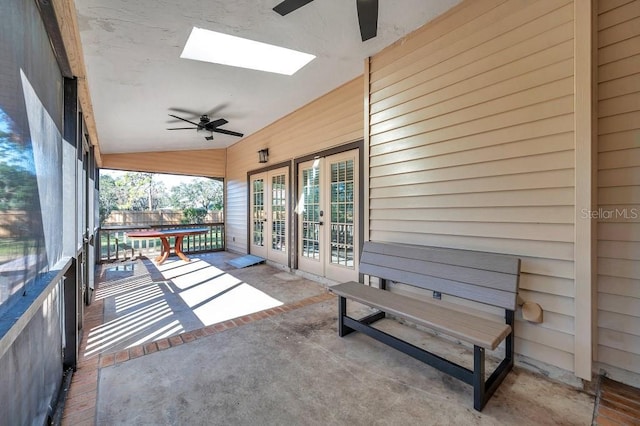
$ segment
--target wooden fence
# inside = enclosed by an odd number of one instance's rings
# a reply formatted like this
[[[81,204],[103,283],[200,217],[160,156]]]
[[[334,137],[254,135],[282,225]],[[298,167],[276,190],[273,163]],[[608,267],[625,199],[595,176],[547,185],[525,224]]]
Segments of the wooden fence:
[[[112,211],[101,226],[130,225],[155,225],[159,226],[166,225],[176,225],[183,224],[184,215],[182,211],[170,210],[136,211],[126,211],[121,210],[117,211]],[[223,211],[212,211],[207,213],[202,222],[207,223],[218,223],[223,222]]]

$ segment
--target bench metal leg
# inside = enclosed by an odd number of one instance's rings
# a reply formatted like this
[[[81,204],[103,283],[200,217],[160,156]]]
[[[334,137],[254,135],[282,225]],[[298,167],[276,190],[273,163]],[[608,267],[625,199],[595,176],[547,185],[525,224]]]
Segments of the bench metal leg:
[[[474,399],[474,409],[481,411],[485,402],[485,348],[474,345],[474,368],[473,377]]]
[[[506,337],[505,346],[505,358],[510,360],[510,368],[513,367],[515,354],[514,347],[514,322],[515,312],[511,310],[505,310],[505,322],[510,326],[512,330],[510,334]]]
[[[339,296],[338,299],[338,333],[341,338],[351,333],[356,330],[349,327],[344,324],[344,319],[346,315],[347,306],[346,298]]]
[[[420,348],[382,331],[361,322],[350,317],[346,316],[344,320],[351,328],[367,335],[416,359],[427,364],[468,384],[473,385],[473,372],[470,370],[445,359],[437,355]]]
[[[514,318],[514,311],[506,310],[505,317],[506,323],[511,326],[512,330],[505,340],[505,357],[496,368],[483,385],[483,401],[480,409],[475,407],[476,399],[474,396],[474,407],[479,410],[483,407],[496,390],[497,388],[513,368],[514,362]],[[474,389],[474,395],[477,394]]]
[[[481,411],[500,384],[514,365],[514,336],[513,331],[514,311],[506,311],[505,321],[513,328],[511,332],[505,339],[505,357],[485,382],[486,371],[485,366],[485,348],[478,346],[474,346],[474,367],[472,371],[457,364],[388,334],[369,325],[373,322],[384,317],[385,313],[380,311],[359,320],[346,316],[346,298],[338,296],[338,334],[342,337],[355,331],[359,331],[373,338],[436,368],[441,371],[473,386],[474,392],[474,409]]]
[[[371,324],[377,321],[386,317],[386,313],[383,311],[378,311],[376,312],[359,319],[358,321],[361,323],[366,324]]]

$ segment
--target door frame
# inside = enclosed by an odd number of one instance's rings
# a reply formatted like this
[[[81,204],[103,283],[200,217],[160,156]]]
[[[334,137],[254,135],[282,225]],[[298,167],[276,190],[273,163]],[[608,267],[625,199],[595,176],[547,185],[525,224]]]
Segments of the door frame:
[[[293,219],[293,209],[290,207],[295,204],[292,189],[292,184],[291,161],[285,161],[258,169],[251,170],[247,172],[247,199],[246,197],[247,205],[246,213],[247,227],[247,236],[246,241],[248,254],[250,252],[251,242],[251,190],[251,177],[256,174],[265,173],[276,169],[287,168],[287,174],[288,178],[287,185],[288,190],[286,195],[288,203],[287,220],[289,224],[289,228],[286,233],[287,243],[290,248],[287,257],[287,263],[285,266],[291,268],[292,257],[292,240],[293,236],[291,230],[291,222]]]
[[[294,177],[290,172],[290,180],[293,181],[292,188],[294,196],[294,201],[290,208],[290,213],[297,211],[298,205],[297,195],[299,192],[299,164],[322,157],[326,157],[358,149],[357,157],[358,159],[358,177],[360,184],[358,190],[359,203],[358,208],[358,214],[360,218],[358,225],[358,241],[359,253],[361,253],[364,242],[364,228],[365,224],[364,215],[365,199],[364,201],[365,186],[369,183],[364,181],[364,171],[365,167],[364,160],[364,139],[360,140],[300,157],[294,159]],[[291,223],[293,244],[291,247],[290,259],[293,269],[298,269],[298,254],[299,222],[296,217]],[[359,273],[359,281],[363,283],[363,274]],[[359,258],[354,261],[359,262]]]

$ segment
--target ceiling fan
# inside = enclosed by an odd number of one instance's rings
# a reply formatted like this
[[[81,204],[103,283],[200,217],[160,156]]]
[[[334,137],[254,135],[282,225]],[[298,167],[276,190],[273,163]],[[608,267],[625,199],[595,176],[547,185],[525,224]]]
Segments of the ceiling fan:
[[[356,0],[357,10],[362,41],[365,41],[374,37],[377,35],[378,7],[378,0]],[[314,0],[284,0],[272,9],[283,17],[309,3]]]
[[[214,132],[239,137],[244,137],[243,133],[233,131],[219,128],[219,127],[228,123],[226,119],[222,118],[214,120],[211,120],[207,114],[201,115],[198,123],[172,114],[168,115],[174,118],[191,124],[196,127],[192,127],[169,128],[166,130],[190,130],[195,129],[198,131],[204,130],[212,133]],[[204,138],[207,140],[213,140],[213,134]]]

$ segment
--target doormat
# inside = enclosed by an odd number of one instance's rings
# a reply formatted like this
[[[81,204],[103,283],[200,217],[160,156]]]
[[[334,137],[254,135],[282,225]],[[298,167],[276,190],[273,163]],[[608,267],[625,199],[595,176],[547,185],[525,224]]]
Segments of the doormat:
[[[227,261],[227,263],[239,269],[255,265],[255,264],[264,263],[265,259],[261,257],[253,255],[247,255]]]

